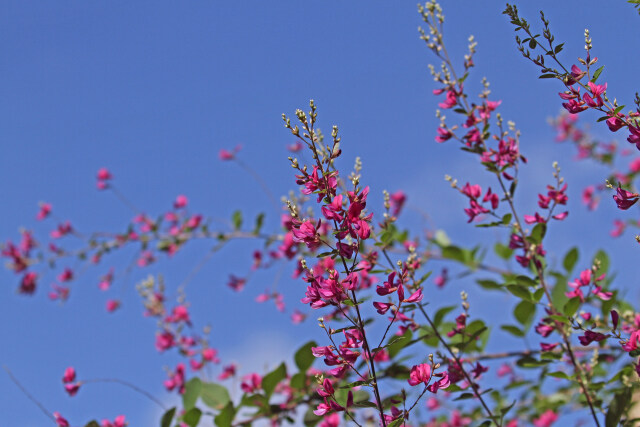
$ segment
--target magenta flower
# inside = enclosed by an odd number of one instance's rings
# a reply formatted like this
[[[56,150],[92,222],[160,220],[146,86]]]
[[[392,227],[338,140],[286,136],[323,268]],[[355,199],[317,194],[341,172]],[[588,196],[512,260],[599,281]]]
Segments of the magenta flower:
[[[431,379],[432,373],[431,366],[428,364],[421,364],[419,365],[414,365],[410,372],[410,377],[408,382],[411,386],[415,386],[421,383],[428,384]]]
[[[231,364],[224,367],[223,366],[223,371],[218,377],[219,380],[224,380],[230,377],[235,376],[236,372],[236,368],[234,364]]]
[[[619,209],[624,210],[628,209],[635,204],[638,200],[639,194],[637,193],[632,193],[619,187],[617,189],[617,194],[613,196],[613,200],[614,199]]]
[[[129,424],[125,421],[125,417],[124,415],[120,415],[115,418],[113,422],[111,422],[107,419],[105,419],[101,422],[102,427],[124,427],[128,425]]]
[[[297,227],[295,223],[292,230],[293,236],[293,240],[297,242],[304,242],[311,251],[317,248],[321,245],[320,237],[317,231],[321,224],[321,220],[318,220],[318,222],[315,226],[309,219],[297,225]]]
[[[549,427],[557,420],[558,416],[556,413],[551,410],[547,410],[537,418],[533,421],[534,426],[537,427]]]
[[[241,385],[241,389],[246,393],[252,393],[257,391],[261,389],[262,381],[262,377],[256,373],[251,374],[247,375],[243,378]]]
[[[107,312],[111,313],[118,309],[119,308],[121,304],[119,300],[115,300],[111,299],[106,302],[106,308]]]
[[[56,424],[57,422],[57,427],[69,427],[69,422],[64,418],[63,418],[59,412],[53,412],[53,414]]]
[[[49,216],[50,213],[52,209],[52,205],[48,203],[41,202],[40,205],[40,209],[36,217],[37,220],[42,220]]]
[[[186,196],[182,195],[178,195],[173,205],[175,209],[178,209],[186,207],[188,203],[188,200]]]

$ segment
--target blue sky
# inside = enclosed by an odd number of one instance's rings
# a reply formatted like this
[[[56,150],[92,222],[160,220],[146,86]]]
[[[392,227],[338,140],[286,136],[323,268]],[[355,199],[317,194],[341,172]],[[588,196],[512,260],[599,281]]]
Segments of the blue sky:
[[[340,125],[344,168],[350,168],[356,155],[364,161],[363,181],[372,187],[372,207],[380,206],[382,190],[406,189],[409,197],[408,223],[420,226],[418,210],[424,211],[456,241],[479,241],[488,233],[464,225],[463,203],[442,179],[447,173],[464,182],[483,176],[475,161],[459,152],[453,144],[437,145],[433,140],[436,128],[434,87],[426,65],[434,60],[417,35],[419,20],[414,1],[301,2],[64,2],[6,1],[0,16],[0,38],[4,41],[0,64],[0,196],[5,207],[0,215],[0,239],[16,238],[19,225],[47,234],[52,223],[34,223],[38,200],[51,202],[58,216],[71,219],[79,230],[122,230],[132,214],[111,195],[95,191],[95,171],[105,165],[113,171],[118,186],[147,213],[163,213],[179,193],[189,196],[192,209],[217,218],[228,218],[237,207],[252,215],[266,211],[268,228],[277,226],[277,215],[256,183],[235,166],[217,161],[218,150],[243,144],[242,158],[264,176],[275,195],[283,195],[294,185],[285,147],[292,141],[279,116],[307,106],[311,97],[318,103],[320,125],[328,132],[332,124]],[[181,282],[207,247],[196,245],[148,271],[136,272],[116,285],[112,295],[124,298],[123,309],[111,316],[104,312],[104,298],[94,285],[110,264],[88,271],[75,282],[70,301],[63,307],[46,299],[47,280],[33,298],[16,295],[17,278],[3,269],[0,273],[1,364],[6,365],[48,409],[61,411],[76,423],[125,413],[133,425],[149,425],[158,410],[137,395],[112,385],[86,387],[72,400],[64,394],[59,380],[66,365],[75,365],[83,378],[112,377],[129,379],[162,397],[162,365],[173,365],[176,360],[153,350],[155,323],[141,317],[142,308],[132,287],[145,274],[162,271],[171,283]],[[506,119],[514,120],[523,133],[521,150],[532,160],[526,171],[531,185],[523,187],[522,208],[534,209],[536,193],[551,180],[551,161],[559,160],[569,184],[572,212],[547,248],[560,256],[573,244],[582,244],[590,257],[600,245],[615,251],[614,269],[635,258],[636,244],[630,236],[613,242],[608,236],[614,205],[605,202],[597,213],[588,213],[579,206],[580,181],[598,182],[604,171],[586,163],[572,165],[573,149],[555,143],[546,119],[559,111],[558,84],[537,79],[537,70],[519,55],[501,2],[445,1],[446,34],[452,55],[460,59],[471,33],[479,43],[471,88],[485,75]],[[224,285],[229,273],[242,274],[250,264],[250,244],[235,243],[206,265],[187,290],[197,324],[212,324],[213,343],[225,358],[242,362],[245,373],[255,362],[255,350],[266,353],[263,363],[275,366],[291,347],[321,336],[312,321],[295,328],[270,305],[255,305],[253,298],[271,284],[275,273],[258,275],[243,294],[234,294]],[[566,41],[564,57],[570,65],[583,51],[583,29],[589,27],[611,94],[629,104],[637,87],[638,58],[632,47],[640,34],[639,17],[626,2],[579,1],[561,8],[552,1],[522,2],[521,11],[533,23],[543,8],[558,40]],[[48,421],[4,375],[0,373],[0,412],[7,425],[41,426]],[[281,286],[291,310],[303,293],[303,284],[289,280],[286,269]],[[447,295],[453,297],[473,284],[455,283]],[[619,276],[631,291],[638,278],[621,272]],[[609,139],[608,132],[594,124],[595,132]],[[490,297],[477,295],[477,304],[490,303]],[[635,289],[628,295],[638,301]]]

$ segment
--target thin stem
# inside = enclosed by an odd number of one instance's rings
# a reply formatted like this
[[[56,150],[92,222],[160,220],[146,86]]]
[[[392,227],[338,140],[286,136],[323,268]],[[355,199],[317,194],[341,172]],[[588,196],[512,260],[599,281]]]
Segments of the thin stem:
[[[32,395],[29,392],[17,379],[12,373],[7,366],[3,365],[3,368],[7,373],[12,381],[23,393],[26,397],[30,400],[49,418],[55,423],[57,424],[56,420],[52,413],[47,410],[42,403],[41,403]]]
[[[131,389],[143,395],[155,403],[159,406],[164,410],[168,408],[159,400],[150,393],[133,384],[123,380],[111,378],[106,379],[93,379],[82,381],[80,381],[84,384],[89,383],[116,383],[122,385]]]
[[[418,307],[427,321],[430,325],[439,341],[440,341],[457,364],[471,388],[474,395],[478,398],[489,417],[496,426],[500,427],[501,425],[497,420],[477,389],[477,386],[464,368],[461,360],[453,351],[449,345],[439,332],[431,319],[422,306],[418,303]]]

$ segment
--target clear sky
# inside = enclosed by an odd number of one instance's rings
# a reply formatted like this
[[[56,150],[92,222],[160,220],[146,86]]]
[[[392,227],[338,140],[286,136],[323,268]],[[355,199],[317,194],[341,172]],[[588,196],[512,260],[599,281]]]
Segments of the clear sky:
[[[102,165],[111,168],[119,188],[144,211],[155,214],[166,211],[178,193],[189,196],[192,209],[216,218],[227,218],[239,207],[250,215],[267,212],[267,227],[276,228],[278,216],[259,186],[235,166],[217,161],[218,150],[243,144],[242,158],[264,177],[275,195],[284,195],[294,184],[285,146],[292,141],[279,116],[317,101],[321,129],[338,123],[343,137],[343,167],[350,169],[356,155],[364,160],[363,182],[372,187],[371,207],[381,206],[381,190],[405,189],[409,198],[408,223],[421,226],[419,211],[426,211],[437,226],[446,229],[455,241],[477,241],[492,233],[464,225],[463,201],[450,190],[442,177],[447,173],[464,182],[482,176],[480,167],[453,145],[434,143],[436,98],[426,64],[434,61],[415,30],[421,22],[414,1],[377,1],[340,2],[252,1],[179,2],[155,1],[66,2],[4,1],[0,15],[0,39],[4,40],[0,57],[0,149],[0,239],[16,238],[19,225],[47,234],[53,223],[34,223],[38,200],[52,203],[57,216],[70,219],[78,229],[121,231],[132,214],[111,195],[95,191],[95,173]],[[154,425],[158,412],[151,402],[115,385],[88,386],[70,400],[59,382],[65,366],[75,365],[83,378],[125,378],[165,398],[162,366],[176,364],[174,356],[158,355],[154,348],[155,322],[144,318],[133,285],[148,273],[162,271],[174,285],[186,277],[208,247],[197,245],[146,271],[137,271],[116,284],[109,297],[123,298],[123,309],[109,316],[104,309],[105,295],[97,291],[97,281],[110,264],[86,271],[74,284],[70,300],[63,307],[46,299],[47,279],[34,297],[16,296],[17,278],[7,271],[0,271],[0,364],[6,365],[49,410],[62,412],[77,425],[93,416],[102,419],[125,413],[133,426]],[[504,1],[444,1],[448,42],[454,57],[461,58],[471,33],[479,43],[472,88],[486,75],[504,117],[515,121],[523,133],[521,150],[532,160],[526,173],[531,184],[522,188],[522,208],[534,209],[537,192],[551,180],[551,161],[559,160],[569,183],[572,213],[546,248],[559,256],[574,243],[584,245],[589,258],[600,245],[615,251],[614,270],[637,258],[638,247],[630,235],[614,242],[607,236],[615,207],[606,201],[597,213],[588,213],[579,205],[580,181],[598,182],[605,171],[586,163],[572,166],[573,148],[555,143],[546,119],[560,111],[559,84],[537,79],[537,70],[516,51],[512,27],[501,13]],[[294,346],[321,336],[313,321],[294,327],[270,305],[257,305],[252,299],[272,284],[276,272],[259,275],[238,295],[224,286],[229,273],[242,274],[250,267],[250,244],[234,244],[208,263],[187,289],[197,324],[211,323],[213,340],[223,359],[240,361],[243,372],[277,364]],[[521,1],[521,13],[535,23],[539,8],[544,9],[558,40],[566,41],[564,57],[570,65],[583,51],[583,29],[590,28],[595,53],[606,66],[601,81],[609,81],[609,93],[630,105],[637,87],[639,16],[624,0],[606,1]],[[0,372],[0,425],[35,427],[49,422],[5,376]],[[289,279],[290,269],[285,269],[280,286],[287,295],[288,311],[299,307],[304,285]],[[461,282],[432,298],[456,298],[461,289],[471,289],[474,284]],[[620,274],[633,300],[638,301],[637,276]],[[495,295],[478,297],[472,304],[490,304]],[[604,128],[593,125],[597,133],[610,138]],[[122,266],[129,259],[113,259]]]

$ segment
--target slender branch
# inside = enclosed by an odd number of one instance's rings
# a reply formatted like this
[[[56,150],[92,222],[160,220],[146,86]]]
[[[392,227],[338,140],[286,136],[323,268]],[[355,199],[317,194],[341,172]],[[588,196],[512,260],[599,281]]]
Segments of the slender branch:
[[[30,400],[49,418],[55,423],[57,424],[56,420],[52,413],[47,410],[42,403],[41,403],[32,395],[29,392],[17,379],[12,373],[7,366],[3,365],[3,368],[7,373],[12,381],[23,393]]]
[[[501,423],[497,421],[487,404],[478,390],[477,386],[470,376],[464,368],[461,360],[453,351],[445,339],[444,339],[431,319],[424,309],[422,305],[418,304],[418,307],[427,321],[430,325],[439,341],[441,342],[451,356],[456,362],[460,370],[469,384],[472,390],[474,395],[478,398],[489,417],[496,426],[500,427]]]
[[[106,379],[93,379],[81,381],[83,384],[90,383],[116,383],[122,385],[131,389],[138,393],[143,395],[155,403],[159,406],[164,410],[168,408],[159,400],[150,393],[131,383],[127,381],[118,379],[108,378]]]

